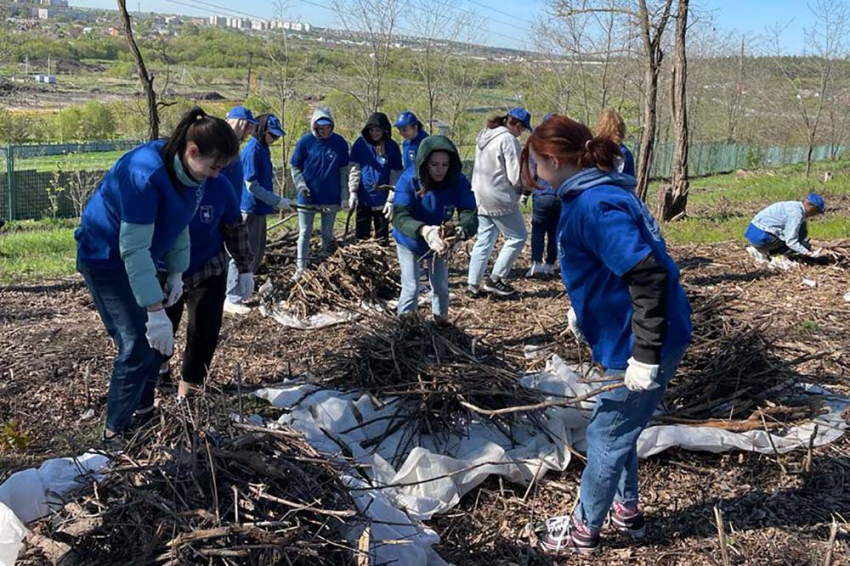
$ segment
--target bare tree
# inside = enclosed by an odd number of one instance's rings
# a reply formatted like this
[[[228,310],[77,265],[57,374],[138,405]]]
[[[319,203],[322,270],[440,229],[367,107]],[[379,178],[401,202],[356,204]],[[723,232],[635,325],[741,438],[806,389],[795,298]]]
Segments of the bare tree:
[[[157,97],[153,84],[154,80],[154,76],[149,74],[142,55],[134,39],[130,17],[126,5],[126,0],[117,0],[118,9],[125,35],[126,40],[136,63],[137,71],[145,93],[147,101],[148,119],[148,139],[152,141],[159,138],[159,121]]]
[[[845,38],[850,23],[848,9],[845,0],[817,0],[808,7],[814,17],[813,25],[805,29],[806,45],[803,57],[788,57],[783,54],[784,27],[774,26],[767,31],[773,55],[769,56],[787,87],[778,101],[765,89],[765,99],[770,105],[775,114],[785,117],[792,113],[792,123],[807,145],[805,176],[809,177],[814,148],[821,134],[822,119],[835,83],[835,69],[840,57],[844,56]],[[788,95],[793,109],[789,112],[784,103],[788,102]]]
[[[689,133],[687,109],[687,64],[686,41],[689,6],[689,0],[679,0],[676,15],[675,48],[675,59],[672,75],[671,110],[674,126],[674,149],[672,163],[672,184],[660,187],[657,202],[657,216],[664,221],[670,221],[683,217],[686,211],[689,188],[689,166],[688,162],[689,146]]]
[[[657,126],[657,108],[659,75],[663,56],[662,47],[662,39],[670,17],[672,6],[672,0],[657,0],[653,2],[646,0],[555,0],[558,7],[557,11],[558,17],[566,20],[584,14],[612,14],[627,18],[628,22],[638,30],[642,46],[644,71],[643,87],[644,91],[643,130],[640,141],[637,169],[637,184],[636,191],[639,197],[645,200],[648,187],[650,170],[652,164]]]
[[[379,109],[383,101],[383,91],[386,73],[390,64],[394,38],[401,14],[401,0],[333,0],[332,6],[343,29],[355,38],[353,47],[355,54],[351,61],[356,74],[356,84],[350,86],[345,84],[343,77],[338,77],[333,87],[352,97],[362,110],[364,120],[370,114]]]

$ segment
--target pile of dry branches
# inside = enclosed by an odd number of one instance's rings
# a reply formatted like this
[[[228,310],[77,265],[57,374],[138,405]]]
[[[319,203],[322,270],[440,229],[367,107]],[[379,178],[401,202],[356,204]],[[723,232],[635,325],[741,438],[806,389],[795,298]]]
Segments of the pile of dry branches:
[[[356,338],[343,350],[334,355],[325,368],[316,373],[315,382],[326,387],[350,391],[362,391],[383,399],[393,397],[408,405],[390,425],[382,436],[365,444],[370,446],[380,443],[383,439],[401,429],[405,431],[400,453],[413,446],[421,434],[428,434],[437,442],[464,433],[470,422],[483,420],[477,409],[494,410],[540,402],[543,395],[520,385],[518,377],[521,371],[496,354],[481,341],[472,337],[456,326],[442,326],[413,313],[399,318],[385,316],[363,323],[355,334]],[[484,420],[510,437],[512,424],[519,419],[536,419],[540,416],[532,410],[488,417]]]
[[[298,282],[289,281],[290,271],[270,271],[275,291],[268,298],[274,303],[285,300],[285,307],[303,319],[322,310],[348,309],[355,310],[365,303],[372,304],[397,298],[400,292],[400,280],[392,250],[375,241],[363,241],[338,247],[314,269],[306,271]]]
[[[207,404],[192,410],[185,404],[163,412],[156,423],[137,436],[99,483],[92,482],[57,514],[37,527],[40,547],[57,552],[84,564],[287,564],[320,565],[352,564],[356,555],[342,534],[357,523],[358,516],[352,499],[340,480],[340,469],[311,448],[296,431],[286,428],[272,430],[229,421],[222,411],[217,420]]]

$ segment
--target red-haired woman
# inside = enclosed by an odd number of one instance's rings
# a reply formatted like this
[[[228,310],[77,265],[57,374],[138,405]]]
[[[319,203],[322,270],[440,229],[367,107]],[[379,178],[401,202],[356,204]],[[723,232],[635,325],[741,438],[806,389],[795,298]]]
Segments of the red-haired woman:
[[[548,519],[547,532],[540,544],[551,552],[592,552],[598,547],[600,529],[611,511],[613,526],[637,538],[644,534],[644,518],[638,507],[638,466],[636,441],[655,410],[691,338],[690,307],[679,281],[679,269],[667,253],[658,225],[634,191],[635,179],[616,170],[620,149],[610,137],[595,137],[586,126],[563,116],[553,116],[534,130],[523,152],[524,174],[530,186],[534,173],[555,187],[563,206],[558,232],[562,277],[571,301],[569,323],[575,334],[591,346],[594,362],[601,364],[613,379],[624,379],[626,387],[615,389],[599,396],[587,431],[587,465],[582,476],[579,502],[573,515]]]

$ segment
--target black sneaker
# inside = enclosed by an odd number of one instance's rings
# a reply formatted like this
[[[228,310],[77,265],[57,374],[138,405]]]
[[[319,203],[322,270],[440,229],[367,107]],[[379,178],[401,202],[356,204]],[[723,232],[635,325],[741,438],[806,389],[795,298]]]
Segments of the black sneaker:
[[[105,429],[101,434],[100,443],[103,449],[111,451],[118,451],[123,450],[126,443],[126,436],[122,433],[114,433],[108,434]]]
[[[506,283],[501,278],[494,280],[490,277],[486,277],[481,287],[486,291],[503,297],[507,297],[515,295],[516,291],[513,287]]]
[[[610,516],[611,525],[617,530],[626,534],[634,539],[639,539],[645,537],[645,519],[644,515],[638,508],[627,506],[614,501]]]
[[[176,385],[173,380],[172,374],[170,366],[164,371],[160,369],[158,376],[158,386],[160,389],[169,390],[174,389]]]
[[[568,553],[591,554],[598,550],[600,543],[600,537],[599,532],[582,525],[575,524],[571,516],[560,516],[546,519],[544,531],[540,537],[539,546],[546,553],[553,554]]]
[[[144,427],[150,423],[156,415],[156,411],[154,405],[145,410],[136,411],[133,416],[132,423],[133,430],[137,430]]]

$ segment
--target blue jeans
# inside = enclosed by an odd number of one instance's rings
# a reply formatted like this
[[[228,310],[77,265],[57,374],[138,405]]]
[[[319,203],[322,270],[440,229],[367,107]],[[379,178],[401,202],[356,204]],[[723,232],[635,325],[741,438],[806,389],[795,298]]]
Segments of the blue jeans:
[[[575,520],[594,529],[601,529],[614,500],[633,507],[638,504],[638,469],[637,440],[651,418],[679,364],[686,350],[682,348],[665,354],[660,364],[657,381],[661,387],[646,391],[630,391],[623,387],[598,396],[587,432],[587,465],[582,475],[580,489],[580,502],[575,511]],[[608,372],[622,374],[622,370]]]
[[[91,294],[102,321],[118,349],[118,353],[114,360],[107,398],[106,428],[113,432],[126,431],[131,427],[133,412],[153,405],[159,368],[164,358],[159,352],[151,348],[146,337],[147,310],[138,305],[132,290],[125,269],[99,269],[79,263],[78,267]]]
[[[500,233],[504,236],[505,242],[496,260],[491,273],[491,277],[503,279],[508,276],[514,263],[521,253],[528,234],[522,213],[518,209],[510,214],[496,217],[479,215],[479,223],[476,242],[471,252],[468,279],[468,284],[477,286],[481,284],[489,260]]]
[[[309,263],[310,255],[310,240],[313,229],[314,219],[316,212],[298,211],[299,229],[299,234],[297,244],[297,267],[302,269],[306,268]],[[321,218],[321,243],[322,251],[327,251],[333,240],[333,230],[337,212],[320,212]]]
[[[419,260],[420,256],[401,245],[396,246],[401,273],[401,280],[402,288],[398,303],[397,311],[399,315],[415,311],[417,307],[419,294],[421,265]],[[444,317],[448,314],[449,295],[448,276],[448,267],[446,259],[431,253],[425,261],[428,267],[429,280],[431,285],[432,314]]]
[[[534,195],[532,202],[531,241],[531,251],[532,261],[539,263],[543,262],[544,238],[546,242],[546,264],[554,265],[558,257],[557,250],[557,230],[560,218],[561,208],[560,198],[554,195]]]

